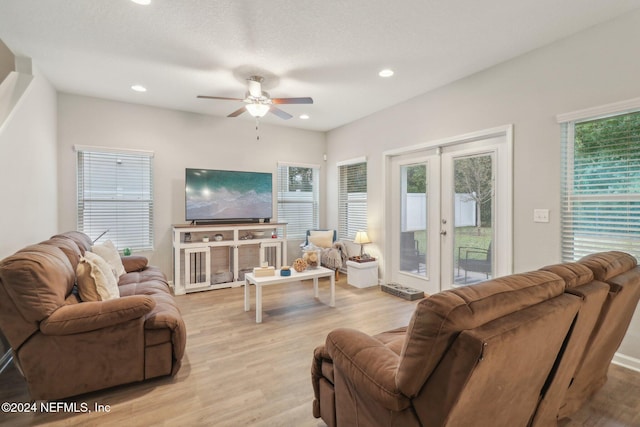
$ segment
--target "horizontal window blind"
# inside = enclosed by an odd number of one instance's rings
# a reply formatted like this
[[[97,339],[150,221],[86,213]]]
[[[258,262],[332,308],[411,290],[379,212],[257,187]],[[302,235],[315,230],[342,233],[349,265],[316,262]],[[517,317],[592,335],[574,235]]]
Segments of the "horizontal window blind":
[[[338,166],[339,180],[338,228],[339,238],[344,239],[354,239],[357,231],[367,229],[367,161],[348,164],[343,164]]]
[[[154,242],[153,231],[153,153],[128,151],[77,149],[77,216],[78,230],[84,232],[93,240],[104,234],[96,243],[111,240],[118,249],[129,248],[133,250],[152,250]]]
[[[640,258],[640,111],[608,117],[562,123],[562,257],[564,261],[573,261],[593,252],[616,250],[627,252]]]
[[[277,176],[278,184],[277,196],[278,216],[278,222],[287,222],[287,237],[304,239],[307,230],[319,228],[319,167],[311,166],[300,166],[284,164],[279,164]]]

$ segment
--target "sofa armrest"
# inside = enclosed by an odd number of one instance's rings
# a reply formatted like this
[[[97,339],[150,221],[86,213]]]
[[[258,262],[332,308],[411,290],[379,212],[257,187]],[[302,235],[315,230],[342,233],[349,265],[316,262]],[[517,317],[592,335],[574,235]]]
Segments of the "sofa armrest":
[[[320,396],[319,383],[320,379],[323,378],[322,365],[324,363],[332,363],[331,358],[326,350],[326,346],[318,346],[314,351],[313,359],[311,368],[312,386],[313,384],[314,394],[315,398],[319,400]],[[333,382],[333,378],[330,378],[329,381]]]
[[[333,361],[335,370],[339,371],[348,378],[357,391],[365,393],[386,408],[395,411],[400,411],[410,406],[410,400],[399,391],[395,381],[397,369],[400,361],[400,357],[378,340],[357,330],[341,328],[330,332],[326,340],[326,350]]]
[[[123,264],[124,268],[127,273],[139,271],[143,270],[148,264],[148,260],[145,256],[132,255],[127,256],[121,256],[121,260]]]
[[[62,306],[40,323],[40,331],[47,335],[67,335],[91,331],[141,318],[155,307],[156,303],[151,297],[144,295],[134,295],[105,301],[87,302]]]

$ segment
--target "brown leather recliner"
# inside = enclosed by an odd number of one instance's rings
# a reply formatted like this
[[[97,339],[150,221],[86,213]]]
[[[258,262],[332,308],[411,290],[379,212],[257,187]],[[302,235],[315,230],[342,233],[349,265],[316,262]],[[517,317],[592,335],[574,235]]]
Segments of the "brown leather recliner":
[[[533,416],[544,389],[582,304],[580,297],[565,292],[565,281],[554,273],[539,271],[494,279],[483,283],[436,294],[419,302],[408,327],[373,336],[349,329],[334,330],[328,335],[325,345],[315,350],[312,366],[312,381],[315,397],[312,413],[331,426],[459,426],[527,425]]]
[[[598,319],[610,287],[605,283],[594,279],[592,271],[585,266],[577,263],[566,263],[543,267],[541,271],[550,271],[562,277],[566,285],[566,292],[579,296],[582,301],[578,316],[566,341],[564,350],[557,362],[554,376],[550,377],[531,424],[532,427],[545,427],[557,425],[559,411],[564,402],[567,390],[573,378],[576,368],[584,353],[586,345]]]
[[[562,405],[559,412],[559,418],[567,417],[574,413],[606,383],[609,366],[626,333],[640,298],[640,270],[634,257],[623,252],[613,251],[593,254],[583,258],[577,262],[593,271],[594,279],[606,283],[609,287],[607,295],[593,330],[585,346]]]
[[[556,425],[558,420],[573,414],[605,383],[609,366],[628,328],[636,307],[640,298],[640,270],[634,257],[622,252],[613,251],[592,254],[575,263],[559,264],[545,267],[540,270],[552,272],[562,277],[567,285],[567,291],[583,298],[583,304],[561,360],[559,360],[554,378],[550,381],[532,423],[532,427]]]
[[[75,271],[81,255],[91,248],[91,240],[80,232],[69,232],[23,249],[0,262],[0,328],[12,347],[15,362],[26,379],[31,398],[35,400],[47,400],[63,398],[113,386],[176,373],[180,366],[186,342],[186,332],[182,318],[171,294],[164,275],[156,268],[147,265],[144,257],[126,257],[122,260],[127,273],[119,278],[120,298],[104,301],[82,302],[74,291]]]

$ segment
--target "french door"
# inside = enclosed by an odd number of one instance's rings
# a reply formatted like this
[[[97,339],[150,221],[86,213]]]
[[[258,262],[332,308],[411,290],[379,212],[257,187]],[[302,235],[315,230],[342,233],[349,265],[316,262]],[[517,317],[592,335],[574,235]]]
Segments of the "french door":
[[[507,127],[411,149],[404,152],[386,153],[387,183],[385,216],[389,219],[385,232],[389,238],[385,247],[386,258],[389,262],[385,271],[385,281],[420,289],[430,294],[456,286],[466,286],[511,272],[511,128]]]

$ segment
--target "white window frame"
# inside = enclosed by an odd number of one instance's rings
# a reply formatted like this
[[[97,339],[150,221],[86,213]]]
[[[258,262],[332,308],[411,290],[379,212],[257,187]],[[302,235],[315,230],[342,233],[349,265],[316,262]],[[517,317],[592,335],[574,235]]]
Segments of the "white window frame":
[[[154,249],[154,201],[153,152],[149,151],[75,145],[76,159],[77,205],[77,229],[85,233],[98,244],[110,239],[119,250],[127,248],[133,251],[150,251]],[[111,188],[91,188],[91,182],[100,183],[113,180]],[[117,166],[111,168],[112,159],[115,165],[121,165],[129,159],[134,167],[119,171]],[[132,179],[136,180],[134,185],[126,185]],[[94,209],[89,208],[94,205]]]
[[[600,193],[589,195],[573,194],[572,190],[573,186],[575,130],[575,125],[582,122],[595,120],[627,114],[640,112],[640,97],[629,100],[558,115],[557,120],[561,126],[562,134],[562,183],[561,230],[562,260],[567,262],[576,260],[589,253],[612,250],[617,250],[630,253],[636,257],[640,257],[640,226],[637,231],[618,236],[608,232],[583,237],[578,241],[574,231],[575,216],[573,212],[573,207],[576,202],[605,202],[613,206],[617,203],[640,202],[640,194],[622,194]],[[632,220],[627,220],[629,224],[636,223]]]
[[[365,192],[361,193],[354,193],[350,194],[346,192],[348,184],[344,175],[345,168],[360,164],[365,164],[365,169],[368,175],[368,163],[366,157],[360,157],[337,163],[338,189],[338,239],[353,240],[357,231],[366,231],[368,226],[367,222],[368,210],[368,186]],[[368,176],[365,181],[365,186],[367,186]]]
[[[313,164],[278,162],[277,180],[277,208],[278,222],[287,222],[287,237],[290,239],[305,239],[307,230],[319,228],[320,165]],[[307,192],[289,191],[289,169],[293,167],[312,169],[312,192]],[[287,206],[293,209],[286,209]]]

